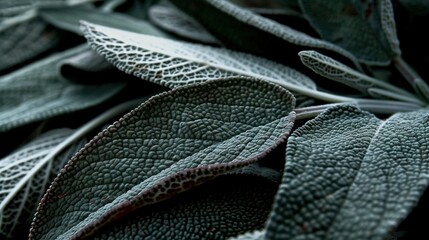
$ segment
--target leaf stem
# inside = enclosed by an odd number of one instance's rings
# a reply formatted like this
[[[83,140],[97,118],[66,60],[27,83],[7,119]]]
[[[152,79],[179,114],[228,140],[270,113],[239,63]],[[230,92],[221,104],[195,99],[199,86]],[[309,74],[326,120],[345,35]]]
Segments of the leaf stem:
[[[421,78],[415,70],[410,67],[408,63],[404,61],[400,56],[397,57],[393,59],[393,63],[395,67],[403,76],[411,86],[414,86],[415,79],[421,79]]]
[[[149,98],[148,96],[143,98],[135,99],[118,105],[108,110],[79,128],[70,136],[57,146],[48,154],[39,161],[9,192],[7,196],[3,200],[0,204],[0,213],[7,205],[25,184],[43,167],[50,161],[69,146],[93,130],[93,129],[109,120],[110,119],[118,115],[131,110]]]

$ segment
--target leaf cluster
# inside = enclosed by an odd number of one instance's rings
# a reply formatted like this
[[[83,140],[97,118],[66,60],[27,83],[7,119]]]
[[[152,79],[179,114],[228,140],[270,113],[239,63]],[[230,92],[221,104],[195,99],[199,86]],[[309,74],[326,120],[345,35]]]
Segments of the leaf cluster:
[[[423,0],[338,1],[330,0],[257,1],[245,0],[19,0],[0,3],[0,239],[235,239],[239,240],[286,239],[412,239],[426,232],[416,219],[428,212],[425,204],[429,182],[429,99],[428,44],[419,33],[429,18],[429,5]]]

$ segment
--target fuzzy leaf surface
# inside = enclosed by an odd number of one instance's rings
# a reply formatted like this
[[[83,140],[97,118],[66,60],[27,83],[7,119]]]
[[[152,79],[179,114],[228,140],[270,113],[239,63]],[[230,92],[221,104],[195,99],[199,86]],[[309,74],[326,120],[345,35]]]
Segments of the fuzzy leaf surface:
[[[32,173],[35,166],[74,131],[70,129],[57,129],[44,133],[12,154],[0,160],[0,237],[8,239],[16,239],[17,235],[23,235],[18,231],[26,230],[24,237],[28,236],[28,229],[23,229],[28,226],[28,221],[34,213],[38,202],[47,188],[47,184],[49,184],[73,154],[83,146],[82,142],[74,145],[65,152],[47,162],[44,166],[37,171]],[[26,176],[28,180],[18,188],[17,187]]]
[[[5,70],[8,68],[16,65],[32,58],[52,48],[57,45],[60,39],[60,32],[47,25],[46,23],[39,19],[34,19],[34,20],[21,23],[14,26],[3,31],[0,31],[0,71]]]
[[[175,0],[169,0],[174,4],[201,23],[204,27],[226,46],[230,48],[268,58],[296,68],[301,66],[296,61],[298,52],[304,50],[313,49],[328,52],[343,62],[353,65],[355,64],[355,57],[350,53],[342,48],[330,43],[310,36],[304,33],[261,16],[237,6],[225,0],[191,0],[187,1]],[[220,26],[229,26],[227,27],[218,27]]]
[[[120,91],[126,85],[123,83],[105,83],[98,85],[89,85],[79,84],[69,81],[61,76],[57,68],[61,61],[81,53],[88,50],[88,46],[81,46],[56,54],[24,67],[0,78],[0,132],[4,131],[32,122],[44,119],[61,114],[87,108],[95,105],[101,103]]]
[[[294,132],[288,140],[285,171],[267,227],[266,239],[384,239],[390,231],[400,223],[417,203],[429,183],[429,144],[428,123],[429,111],[425,109],[413,112],[395,114],[384,121],[369,113],[350,106],[339,106],[329,109]]]
[[[30,239],[59,239],[88,236],[97,232],[99,227],[118,219],[141,207],[162,201],[222,174],[255,162],[279,144],[284,141],[293,125],[295,100],[289,92],[278,86],[260,80],[240,78],[214,81],[178,88],[152,98],[122,118],[96,137],[70,161],[53,183],[39,205],[36,217],[33,222]]]
[[[323,39],[338,45],[351,52],[361,61],[368,64],[381,65],[387,65],[393,57],[400,55],[399,42],[396,35],[395,22],[393,16],[393,10],[390,0],[383,0],[375,2],[369,1],[360,1],[348,0],[344,1],[328,0],[300,0],[300,5],[306,17],[314,28],[319,32]]]
[[[142,209],[112,226],[107,230],[96,235],[93,239],[169,239],[173,240],[190,239],[204,239],[223,240],[243,232],[263,227],[271,208],[272,200],[279,185],[261,177],[246,175],[232,175],[223,175],[201,186],[179,195],[169,200]]]
[[[148,12],[148,16],[152,22],[161,28],[167,31],[188,39],[204,43],[209,43],[214,44],[219,43],[207,30],[191,17],[182,12],[174,6],[168,5],[157,4],[152,6],[151,6]]]
[[[306,76],[295,70],[286,66],[255,56],[222,48],[218,48],[166,39],[147,35],[133,33],[88,23],[82,23],[82,29],[90,45],[100,54],[122,71],[152,82],[172,88],[219,78],[242,76],[254,77],[281,84],[287,84],[299,89],[316,89],[314,82]]]

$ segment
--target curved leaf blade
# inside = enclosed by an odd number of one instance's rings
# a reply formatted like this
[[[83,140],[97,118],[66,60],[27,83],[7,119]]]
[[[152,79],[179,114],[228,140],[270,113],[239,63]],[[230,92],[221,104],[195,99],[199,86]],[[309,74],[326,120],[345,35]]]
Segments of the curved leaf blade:
[[[163,29],[167,31],[188,39],[203,43],[218,44],[218,40],[213,37],[207,30],[196,21],[192,18],[173,6],[157,4],[150,7],[148,12],[148,16],[151,21],[158,26]]]
[[[88,50],[88,46],[78,46],[78,47],[59,53],[53,55],[27,66],[0,78],[0,132],[9,130],[16,127],[32,122],[44,119],[64,113],[87,108],[103,102],[117,93],[126,85],[123,83],[105,83],[98,85],[87,85],[74,83],[65,79],[59,75],[57,66],[61,61],[74,56]]]
[[[342,83],[374,97],[377,90],[376,88],[380,89],[377,96],[381,96],[381,98],[393,99],[415,103],[422,105],[422,106],[426,104],[412,94],[402,89],[383,81],[371,77],[357,71],[329,57],[314,51],[301,51],[299,55],[303,64],[318,74],[329,79]],[[388,94],[382,94],[383,92]]]
[[[74,153],[82,147],[84,143],[81,142],[70,147],[67,151],[46,163],[43,167],[29,177],[27,181],[20,188],[16,188],[20,181],[30,173],[36,165],[72,133],[72,129],[57,129],[45,133],[35,139],[14,153],[0,160],[0,237],[10,239],[16,239],[23,226],[27,227],[28,221],[34,212],[38,202],[47,188],[47,184],[57,175],[60,170]]]
[[[300,67],[296,61],[298,52],[304,50],[311,48],[329,52],[342,61],[352,65],[356,65],[355,57],[350,53],[342,48],[328,42],[314,38],[304,33],[261,16],[239,7],[225,0],[191,0],[187,1],[173,0],[169,0],[174,4],[201,23],[204,27],[229,48],[251,53],[259,56],[263,56],[296,68]],[[225,28],[219,28],[220,24],[229,27]]]
[[[385,65],[389,64],[391,59],[400,55],[399,42],[396,35],[395,22],[393,18],[393,9],[391,5],[390,0],[386,0],[374,2],[370,1],[337,1],[333,0],[327,1],[323,0],[300,0],[300,5],[304,15],[310,23],[319,33],[323,38],[346,49],[351,52],[362,62],[374,65]]]
[[[83,22],[81,27],[90,45],[99,53],[121,70],[146,80],[172,88],[193,83],[203,82],[208,80],[229,77],[246,76],[259,78],[286,86],[291,90],[298,90],[306,92],[316,88],[314,82],[306,76],[293,69],[259,57],[226,49],[193,44],[145,35],[133,33]]]
[[[62,29],[76,33],[81,34],[79,21],[83,20],[111,27],[123,29],[129,31],[157,36],[165,36],[165,34],[146,21],[123,14],[110,12],[104,12],[97,9],[85,8],[77,6],[78,7],[56,8],[48,8],[39,10],[39,13],[42,18],[49,23]]]
[[[30,239],[43,239],[81,237],[90,235],[97,231],[99,227],[117,219],[138,208],[164,200],[222,174],[255,162],[280,143],[285,140],[293,124],[294,118],[294,98],[289,92],[275,85],[260,80],[239,78],[210,81],[203,84],[186,86],[154,97],[122,118],[100,134],[73,158],[54,182],[40,203],[30,234]]]
[[[60,32],[47,25],[47,24],[39,19],[35,19],[32,21],[24,22],[13,27],[0,32],[0,71],[6,70],[10,68],[26,61],[52,48],[57,45],[60,39]]]
[[[214,180],[188,192],[179,195],[172,199],[142,209],[134,213],[132,217],[127,218],[94,236],[94,239],[169,239],[173,240],[190,239],[217,239],[222,240],[246,231],[263,227],[270,210],[273,199],[278,185],[268,180],[254,176],[232,175],[221,175]]]
[[[270,239],[308,238],[315,239],[383,239],[410,211],[416,204],[429,183],[428,140],[428,122],[429,112],[425,109],[413,112],[395,114],[384,122],[373,115],[350,106],[339,106],[329,109],[294,132],[288,141],[285,171],[267,227],[266,237]]]

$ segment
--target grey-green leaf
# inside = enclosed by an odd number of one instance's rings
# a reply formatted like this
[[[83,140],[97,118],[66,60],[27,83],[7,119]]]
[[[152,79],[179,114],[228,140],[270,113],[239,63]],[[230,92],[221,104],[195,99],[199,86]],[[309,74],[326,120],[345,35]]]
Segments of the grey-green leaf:
[[[265,235],[265,230],[256,230],[258,231],[253,231],[245,233],[235,237],[231,238],[228,239],[231,240],[263,240]]]
[[[82,29],[90,45],[99,53],[121,70],[147,80],[172,88],[179,86],[215,79],[227,77],[242,76],[256,77],[281,84],[293,85],[299,88],[315,89],[315,83],[306,76],[295,70],[268,60],[247,54],[224,49],[177,41],[146,35],[133,33],[88,23],[82,23]]]
[[[28,226],[28,221],[34,213],[38,202],[47,188],[47,184],[54,178],[73,154],[83,146],[85,142],[80,142],[74,145],[62,154],[44,163],[42,167],[38,168],[36,166],[74,131],[70,129],[57,129],[44,133],[12,154],[0,160],[0,237],[3,239],[17,239],[21,237],[27,237],[28,233],[28,229],[23,229]],[[22,231],[26,231],[23,236]]]
[[[0,71],[5,70],[39,55],[40,54],[56,46],[60,39],[60,32],[48,25],[43,21],[39,19],[34,19],[33,21],[29,21],[18,24],[12,27],[0,32]]]
[[[396,35],[395,22],[393,16],[393,9],[389,0],[375,1],[361,1],[345,0],[341,1],[333,0],[300,0],[300,4],[304,14],[311,24],[319,33],[323,38],[346,49],[351,52],[361,61],[368,64],[379,65],[387,65],[393,57],[400,56],[399,42]]]
[[[311,48],[326,51],[334,55],[343,62],[352,65],[356,65],[356,59],[352,54],[342,48],[328,42],[315,38],[284,25],[241,8],[225,0],[190,0],[186,1],[176,0],[169,0],[198,21],[219,40],[228,47],[234,49],[266,57],[293,67],[301,67],[297,65],[297,52]],[[218,27],[220,26],[229,26],[227,27]]]
[[[148,15],[151,21],[158,26],[163,29],[184,38],[203,43],[218,44],[218,40],[213,37],[207,30],[191,17],[182,12],[178,9],[170,4],[166,5],[157,4],[149,7]]]
[[[195,240],[204,239],[223,240],[227,238],[247,231],[262,228],[269,214],[274,196],[278,185],[266,179],[254,176],[231,175],[221,176],[216,179],[197,188],[191,190],[165,202],[156,204],[142,209],[123,221],[96,235],[93,239],[144,239]]]
[[[294,121],[294,98],[290,93],[280,87],[260,80],[239,78],[219,80],[178,88],[152,98],[128,114],[101,133],[73,158],[53,183],[39,205],[38,211],[32,225],[30,239],[49,239],[79,237],[90,235],[98,231],[100,227],[144,206],[162,201],[222,174],[255,162],[286,139]]]
[[[56,8],[51,8],[41,9],[39,12],[40,16],[46,21],[53,25],[65,30],[73,32],[78,34],[82,34],[79,21],[83,20],[111,27],[123,29],[129,31],[151,35],[160,36],[165,36],[165,34],[163,33],[148,22],[128,16],[124,14],[116,13],[108,13],[92,8],[87,8],[76,6],[78,7]]]
[[[381,90],[377,96],[381,95],[384,98],[416,103],[421,105],[425,105],[423,102],[412,94],[402,89],[388,83],[366,75],[355,70],[329,57],[314,51],[300,51],[299,55],[303,64],[315,72],[327,78],[344,84],[354,88],[366,94],[373,96],[378,87]],[[382,93],[383,90],[388,95]]]
[[[294,132],[288,140],[285,170],[282,183],[277,194],[274,206],[267,227],[267,239],[382,239],[403,220],[416,204],[429,183],[429,146],[428,121],[429,113],[427,109],[405,113],[398,113],[383,121],[373,115],[350,106],[339,106],[329,109]]]
[[[32,122],[37,121],[62,114],[87,108],[100,103],[108,99],[120,91],[126,85],[123,83],[105,83],[98,85],[79,84],[69,81],[61,76],[58,71],[57,66],[61,61],[81,53],[89,50],[87,46],[80,46],[48,57],[11,73],[0,78],[0,132],[5,131]]]

